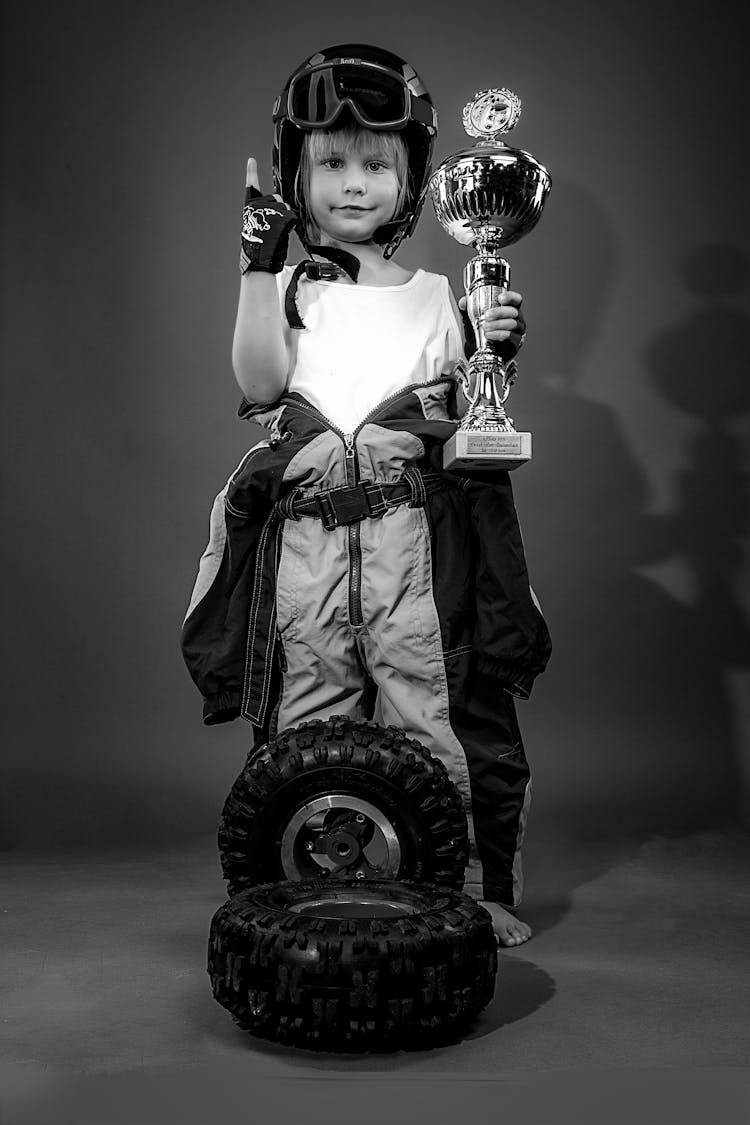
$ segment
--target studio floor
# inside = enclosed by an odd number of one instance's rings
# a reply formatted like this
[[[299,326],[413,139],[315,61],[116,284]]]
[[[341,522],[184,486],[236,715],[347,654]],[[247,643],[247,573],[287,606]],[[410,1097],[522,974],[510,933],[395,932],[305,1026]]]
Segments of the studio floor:
[[[501,952],[495,998],[466,1038],[446,1048],[381,1055],[340,1056],[279,1047],[247,1036],[212,998],[205,968],[207,931],[213,913],[226,897],[212,838],[157,854],[23,856],[7,852],[2,867],[2,1125],[191,1125],[195,1123],[352,1121],[358,1123],[410,1120],[490,1122],[617,1125],[678,1122],[729,1125],[749,1119],[750,834],[732,826],[679,837],[659,836],[620,842],[536,834],[526,852],[527,894],[522,916],[535,928],[531,942]]]

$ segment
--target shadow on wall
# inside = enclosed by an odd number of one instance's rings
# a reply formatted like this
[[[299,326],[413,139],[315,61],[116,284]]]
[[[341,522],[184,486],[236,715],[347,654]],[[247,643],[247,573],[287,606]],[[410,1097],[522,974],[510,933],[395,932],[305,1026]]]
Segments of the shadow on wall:
[[[711,338],[694,341],[695,316],[669,328],[646,347],[647,379],[667,401],[703,421],[691,447],[691,467],[682,473],[676,509],[666,514],[648,515],[648,484],[630,452],[614,410],[579,393],[579,372],[597,382],[586,356],[605,315],[619,254],[609,220],[593,197],[577,185],[559,184],[548,214],[556,236],[537,242],[535,269],[557,277],[566,289],[546,340],[535,344],[539,377],[524,392],[523,414],[535,432],[535,473],[523,482],[522,512],[540,513],[526,538],[532,576],[553,632],[553,661],[524,720],[540,783],[536,790],[541,825],[546,815],[580,838],[603,841],[652,833],[680,833],[737,818],[739,741],[732,719],[726,670],[748,663],[748,631],[734,590],[741,538],[748,530],[740,441],[729,422],[750,405],[745,372],[749,348],[748,322],[724,299],[745,287],[746,263],[722,248],[690,254],[684,270],[690,290],[702,299],[701,322],[712,326]],[[633,378],[642,377],[643,359],[633,341]]]
[[[750,413],[750,318],[735,305],[738,298],[746,306],[750,269],[746,254],[732,245],[695,246],[685,254],[679,266],[682,281],[695,304],[689,315],[657,336],[645,353],[652,384],[668,403],[691,416],[698,425],[689,445],[688,466],[679,475],[676,510],[660,519],[663,543],[655,543],[664,558],[670,550],[682,561],[693,624],[702,659],[709,665],[714,689],[726,708],[732,707],[727,695],[727,673],[750,668],[750,630],[739,594],[744,558],[744,543],[750,530],[748,503],[748,417]],[[731,721],[727,748],[739,798],[744,770],[741,765],[742,730],[733,729]],[[722,748],[707,745],[708,756]]]

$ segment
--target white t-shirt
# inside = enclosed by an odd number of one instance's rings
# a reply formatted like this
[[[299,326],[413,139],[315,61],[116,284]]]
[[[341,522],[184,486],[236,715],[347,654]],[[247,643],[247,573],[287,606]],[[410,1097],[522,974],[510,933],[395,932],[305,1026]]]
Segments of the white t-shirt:
[[[306,329],[292,331],[291,369],[287,387],[303,396],[343,432],[351,432],[381,401],[409,384],[429,382],[452,370],[456,360],[463,356],[462,330],[451,301],[448,278],[418,269],[410,280],[401,285],[375,286],[338,281],[311,281],[302,276],[297,289],[297,306]],[[277,276],[281,308],[294,267],[287,266]]]

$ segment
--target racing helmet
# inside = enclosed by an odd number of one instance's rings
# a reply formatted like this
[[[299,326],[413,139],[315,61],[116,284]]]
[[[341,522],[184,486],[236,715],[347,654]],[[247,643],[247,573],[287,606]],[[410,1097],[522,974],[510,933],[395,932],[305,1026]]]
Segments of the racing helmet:
[[[412,234],[424,201],[437,129],[437,115],[430,96],[413,67],[400,57],[384,49],[360,44],[345,44],[326,48],[310,56],[293,72],[275,103],[273,111],[274,135],[272,159],[274,189],[289,205],[294,205],[296,177],[300,164],[305,135],[315,129],[330,130],[351,120],[369,130],[402,133],[406,144],[414,194],[402,212],[375,232],[375,241],[384,246],[384,257],[390,257],[403,239]]]

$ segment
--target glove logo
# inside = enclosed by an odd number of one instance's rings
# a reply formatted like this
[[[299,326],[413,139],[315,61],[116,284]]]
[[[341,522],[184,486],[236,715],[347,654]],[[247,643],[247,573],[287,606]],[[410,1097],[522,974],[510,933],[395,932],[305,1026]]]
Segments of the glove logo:
[[[252,233],[258,231],[267,232],[271,229],[271,225],[268,221],[268,216],[276,216],[283,219],[283,213],[276,209],[268,207],[255,208],[247,205],[243,212],[243,224],[242,237],[251,242],[262,243],[263,239]]]

